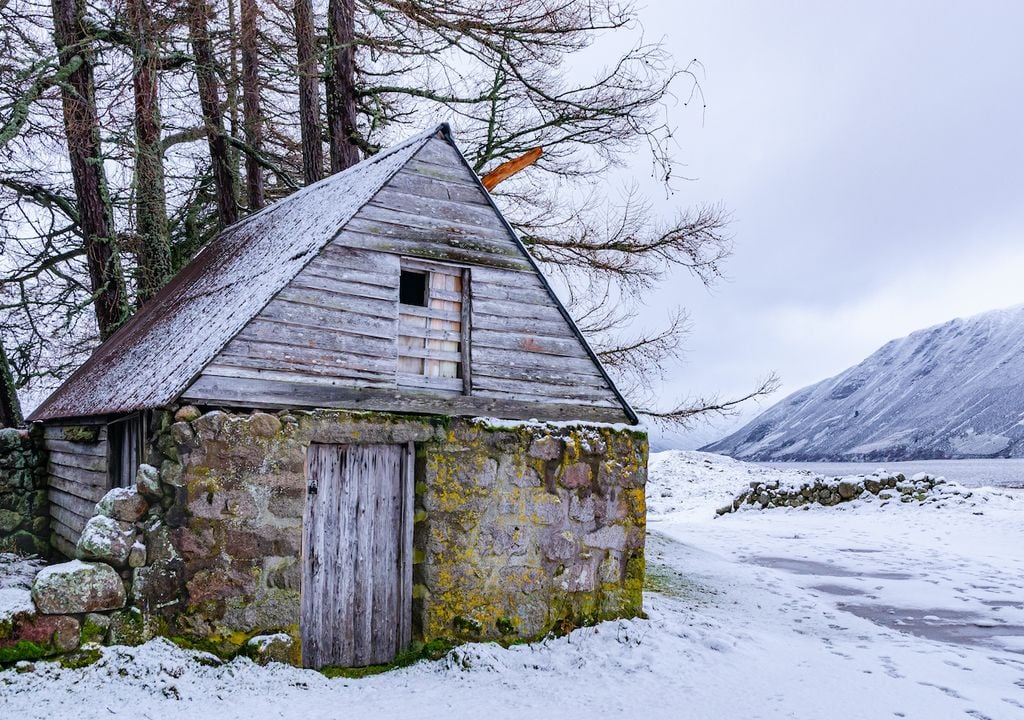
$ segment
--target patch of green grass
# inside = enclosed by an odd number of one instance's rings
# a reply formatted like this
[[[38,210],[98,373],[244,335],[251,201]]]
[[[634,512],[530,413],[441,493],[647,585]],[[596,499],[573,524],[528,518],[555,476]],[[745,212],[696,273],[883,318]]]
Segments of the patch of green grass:
[[[4,648],[0,648],[0,665],[17,662],[23,660],[33,660],[45,657],[54,654],[52,646],[40,644],[26,640],[21,640],[15,644]]]
[[[458,644],[448,640],[441,639],[431,641],[427,643],[415,643],[408,649],[398,654],[395,659],[390,663],[347,668],[330,666],[321,668],[320,672],[328,678],[361,678],[379,674],[411,665],[421,660],[439,660]]]

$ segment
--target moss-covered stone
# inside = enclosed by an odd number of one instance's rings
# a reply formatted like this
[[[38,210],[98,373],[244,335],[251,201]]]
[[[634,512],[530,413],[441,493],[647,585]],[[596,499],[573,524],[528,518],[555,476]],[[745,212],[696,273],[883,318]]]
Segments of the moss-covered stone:
[[[609,427],[498,425],[441,417],[325,410],[245,415],[215,411],[186,419],[182,414],[164,424],[159,447],[165,450],[160,474],[166,541],[159,544],[161,557],[180,559],[184,597],[178,607],[165,610],[177,642],[228,657],[240,651],[252,636],[287,628],[297,638],[303,514],[306,494],[305,459],[311,443],[416,443],[416,468],[414,523],[414,631],[417,642],[493,639],[508,643],[537,638],[601,619],[641,613],[647,446],[645,435]]]
[[[64,439],[70,442],[87,443],[96,443],[99,437],[100,429],[100,425],[81,425],[73,426],[69,425],[63,427],[63,433]]]

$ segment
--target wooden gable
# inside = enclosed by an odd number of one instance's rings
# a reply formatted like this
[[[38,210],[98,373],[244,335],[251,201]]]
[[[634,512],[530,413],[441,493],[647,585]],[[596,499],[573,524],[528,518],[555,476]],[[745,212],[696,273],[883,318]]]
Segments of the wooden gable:
[[[427,141],[342,227],[335,237],[226,344],[182,395],[195,403],[256,407],[335,407],[461,415],[619,422],[637,422],[519,242],[457,150],[440,132]],[[409,378],[399,337],[408,337],[409,308],[399,305],[399,287],[403,263],[434,263],[464,279],[447,289],[452,308],[458,307],[466,321],[433,328],[441,364],[459,363],[460,382],[451,382],[452,373],[418,384]],[[461,347],[453,336],[456,327],[462,335]]]

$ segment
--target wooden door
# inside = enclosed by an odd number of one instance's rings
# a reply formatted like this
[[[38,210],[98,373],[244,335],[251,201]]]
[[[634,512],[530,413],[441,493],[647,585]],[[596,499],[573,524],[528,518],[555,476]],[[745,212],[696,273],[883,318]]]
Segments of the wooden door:
[[[307,463],[308,486],[304,525],[300,631],[304,666],[309,667],[339,666],[350,667],[390,662],[411,640],[413,486],[413,445],[340,445],[314,444],[309,447]]]

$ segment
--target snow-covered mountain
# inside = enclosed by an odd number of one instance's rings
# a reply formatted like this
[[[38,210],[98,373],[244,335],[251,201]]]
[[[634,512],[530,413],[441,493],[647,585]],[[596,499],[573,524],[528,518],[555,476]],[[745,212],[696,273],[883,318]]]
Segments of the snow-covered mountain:
[[[732,434],[701,449],[749,460],[891,461],[929,458],[1024,457],[1024,305],[943,323],[889,342],[861,363],[836,376],[793,393]]]

